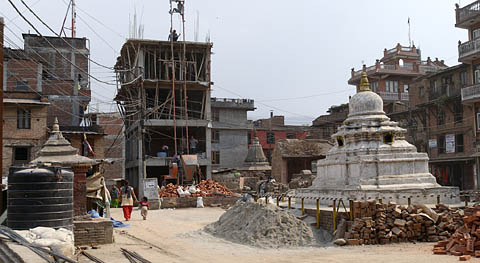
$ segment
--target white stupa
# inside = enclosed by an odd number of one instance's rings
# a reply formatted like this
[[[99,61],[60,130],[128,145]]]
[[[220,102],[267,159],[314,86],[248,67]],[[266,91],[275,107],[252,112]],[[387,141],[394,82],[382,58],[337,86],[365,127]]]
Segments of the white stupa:
[[[336,143],[327,154],[326,158],[317,162],[317,176],[310,188],[302,189],[297,189],[297,196],[320,198],[324,204],[331,204],[331,199],[356,200],[381,199],[386,202],[391,201],[405,205],[410,197],[412,203],[433,204],[437,202],[438,197],[442,203],[448,204],[459,203],[459,189],[455,187],[443,187],[436,183],[435,179],[428,170],[428,155],[424,153],[418,153],[416,147],[406,141],[404,137],[407,131],[399,126],[397,122],[390,121],[383,111],[383,102],[381,97],[370,90],[367,75],[363,71],[360,91],[349,100],[349,115],[337,132],[332,136]]]

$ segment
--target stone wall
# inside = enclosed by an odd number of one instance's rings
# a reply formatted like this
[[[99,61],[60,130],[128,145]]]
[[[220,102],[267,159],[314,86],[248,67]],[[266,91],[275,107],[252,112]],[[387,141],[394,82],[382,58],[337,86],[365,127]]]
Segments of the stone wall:
[[[84,246],[106,244],[110,244],[114,242],[113,233],[113,222],[109,220],[95,219],[96,220],[80,221],[74,221],[74,242],[75,246]]]

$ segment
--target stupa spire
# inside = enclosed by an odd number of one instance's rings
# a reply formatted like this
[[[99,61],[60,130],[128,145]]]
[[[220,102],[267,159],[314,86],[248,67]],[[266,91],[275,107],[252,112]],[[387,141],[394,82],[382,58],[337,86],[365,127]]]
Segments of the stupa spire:
[[[361,75],[361,79],[359,92],[370,91],[370,87],[368,79],[366,72],[362,72]]]

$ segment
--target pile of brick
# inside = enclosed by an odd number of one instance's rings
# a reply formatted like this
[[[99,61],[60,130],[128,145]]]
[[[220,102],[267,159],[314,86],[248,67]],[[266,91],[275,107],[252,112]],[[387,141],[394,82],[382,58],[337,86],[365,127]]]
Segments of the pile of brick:
[[[469,259],[470,256],[480,257],[480,205],[473,207],[469,207],[464,210],[463,223],[460,227],[456,229],[455,233],[447,240],[443,240],[434,245],[433,252],[435,254],[448,254],[456,256],[462,256],[461,260]]]
[[[191,193],[184,197],[199,197],[222,196],[232,196],[235,194],[225,186],[215,182],[212,180],[208,179],[206,180],[202,180],[198,185],[194,186],[195,190]],[[180,197],[180,196],[177,190],[180,186],[183,191],[189,191],[191,188],[191,186],[182,186],[174,185],[170,183],[170,184],[161,187],[159,191],[159,197]]]
[[[344,237],[348,245],[373,244],[385,244],[399,242],[417,241],[434,242],[448,239],[451,235],[461,224],[462,212],[453,210],[443,205],[437,205],[436,209],[431,209],[422,205],[399,206],[391,203],[387,204],[378,204],[374,201],[366,202],[354,202],[354,221],[347,224],[347,230]]]

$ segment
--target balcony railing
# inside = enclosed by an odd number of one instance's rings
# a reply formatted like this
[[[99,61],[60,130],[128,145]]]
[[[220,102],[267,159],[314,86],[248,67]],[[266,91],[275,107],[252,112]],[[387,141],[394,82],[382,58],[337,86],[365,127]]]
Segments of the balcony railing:
[[[450,97],[460,95],[461,88],[452,84],[448,85],[445,85],[436,90],[432,90],[429,94],[429,99],[431,100],[439,98],[443,96],[448,97]]]
[[[480,84],[475,84],[475,85],[463,88],[461,91],[461,94],[462,102],[464,101],[476,99],[480,99]]]
[[[409,99],[409,94],[407,93],[389,92],[377,92],[383,100],[393,101],[397,101],[399,100],[404,101],[408,101]]]
[[[475,53],[480,52],[480,39],[476,39],[463,43],[459,44],[458,48],[459,56],[460,59],[467,56],[471,55]]]
[[[457,24],[458,24],[467,20],[479,14],[480,14],[480,1],[476,1],[462,8],[457,9]]]

